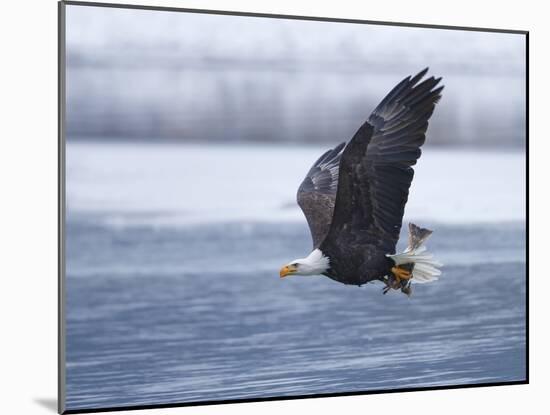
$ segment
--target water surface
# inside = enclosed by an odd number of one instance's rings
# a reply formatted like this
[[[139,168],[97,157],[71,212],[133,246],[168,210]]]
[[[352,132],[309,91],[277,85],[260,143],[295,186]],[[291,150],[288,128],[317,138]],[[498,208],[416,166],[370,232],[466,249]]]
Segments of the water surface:
[[[447,265],[438,283],[416,286],[411,299],[397,292],[382,296],[380,284],[369,284],[360,288],[341,285],[323,277],[297,277],[280,280],[276,270],[310,244],[304,228],[290,224],[236,223],[164,229],[134,227],[117,229],[95,225],[92,219],[85,216],[68,223],[67,332],[67,408],[98,407],[292,395],[522,380],[525,376],[525,270],[523,240],[524,227],[518,223],[470,227],[437,225],[430,247]]]

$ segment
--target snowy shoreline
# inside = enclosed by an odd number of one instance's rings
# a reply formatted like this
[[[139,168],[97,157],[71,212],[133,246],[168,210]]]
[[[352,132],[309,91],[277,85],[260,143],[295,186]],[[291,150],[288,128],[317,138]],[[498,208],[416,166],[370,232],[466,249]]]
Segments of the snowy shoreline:
[[[226,222],[283,222],[304,221],[303,216],[295,202],[295,192],[311,164],[326,148],[318,146],[240,145],[206,145],[104,142],[67,142],[66,169],[67,215],[94,214],[116,226],[148,224],[155,226],[179,226]],[[415,175],[405,212],[404,222],[413,220],[428,223],[492,223],[525,221],[526,182],[525,177],[525,154],[521,151],[489,151],[431,148],[426,148],[415,169]]]

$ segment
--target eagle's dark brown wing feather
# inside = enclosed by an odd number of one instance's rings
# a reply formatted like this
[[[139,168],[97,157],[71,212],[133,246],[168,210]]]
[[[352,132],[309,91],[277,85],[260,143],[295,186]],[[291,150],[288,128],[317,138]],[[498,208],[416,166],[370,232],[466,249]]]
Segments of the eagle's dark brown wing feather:
[[[307,174],[300,186],[297,193],[297,201],[303,212],[307,220],[313,240],[314,249],[323,241],[329,229],[332,217],[336,195],[338,179],[339,164],[342,150],[346,143],[342,143],[336,147],[325,152],[313,165]]]
[[[342,268],[357,267],[371,256],[376,257],[375,252],[394,253],[401,229],[403,214],[414,172],[412,168],[421,154],[420,148],[424,142],[428,121],[440,96],[443,87],[436,87],[441,80],[431,77],[419,83],[420,79],[427,73],[427,68],[414,77],[407,77],[394,88],[381,102],[351,140],[342,153],[334,211],[329,232],[321,245],[321,250],[331,257],[331,262],[335,267],[339,261]],[[358,256],[362,251],[362,258],[351,259]]]

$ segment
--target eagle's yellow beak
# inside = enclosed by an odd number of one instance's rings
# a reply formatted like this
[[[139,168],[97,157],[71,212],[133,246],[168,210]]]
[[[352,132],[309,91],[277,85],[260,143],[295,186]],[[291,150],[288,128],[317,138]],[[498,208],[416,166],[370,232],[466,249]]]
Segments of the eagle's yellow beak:
[[[280,271],[280,278],[287,277],[285,276],[291,275],[297,271],[297,269],[295,266],[291,265],[287,265],[287,266],[282,267]]]

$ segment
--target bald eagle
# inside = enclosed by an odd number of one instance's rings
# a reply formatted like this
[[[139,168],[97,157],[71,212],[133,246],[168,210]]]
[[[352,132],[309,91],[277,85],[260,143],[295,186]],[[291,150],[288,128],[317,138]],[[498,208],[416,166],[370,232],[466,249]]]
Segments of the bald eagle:
[[[385,284],[384,293],[391,289],[400,290],[407,295],[411,295],[411,282],[424,283],[434,281],[440,275],[439,264],[426,250],[424,243],[433,231],[409,224],[408,248],[403,252],[396,255],[396,245],[399,238],[404,210],[414,173],[413,168],[421,154],[429,119],[441,97],[443,86],[438,86],[442,78],[430,77],[420,82],[427,72],[427,68],[415,76],[402,79],[380,103],[348,143],[342,143],[324,153],[313,165],[298,189],[297,201],[307,220],[313,241],[313,250],[307,257],[293,260],[280,269],[280,278],[292,275],[324,275],[340,283],[359,286],[378,280]]]

